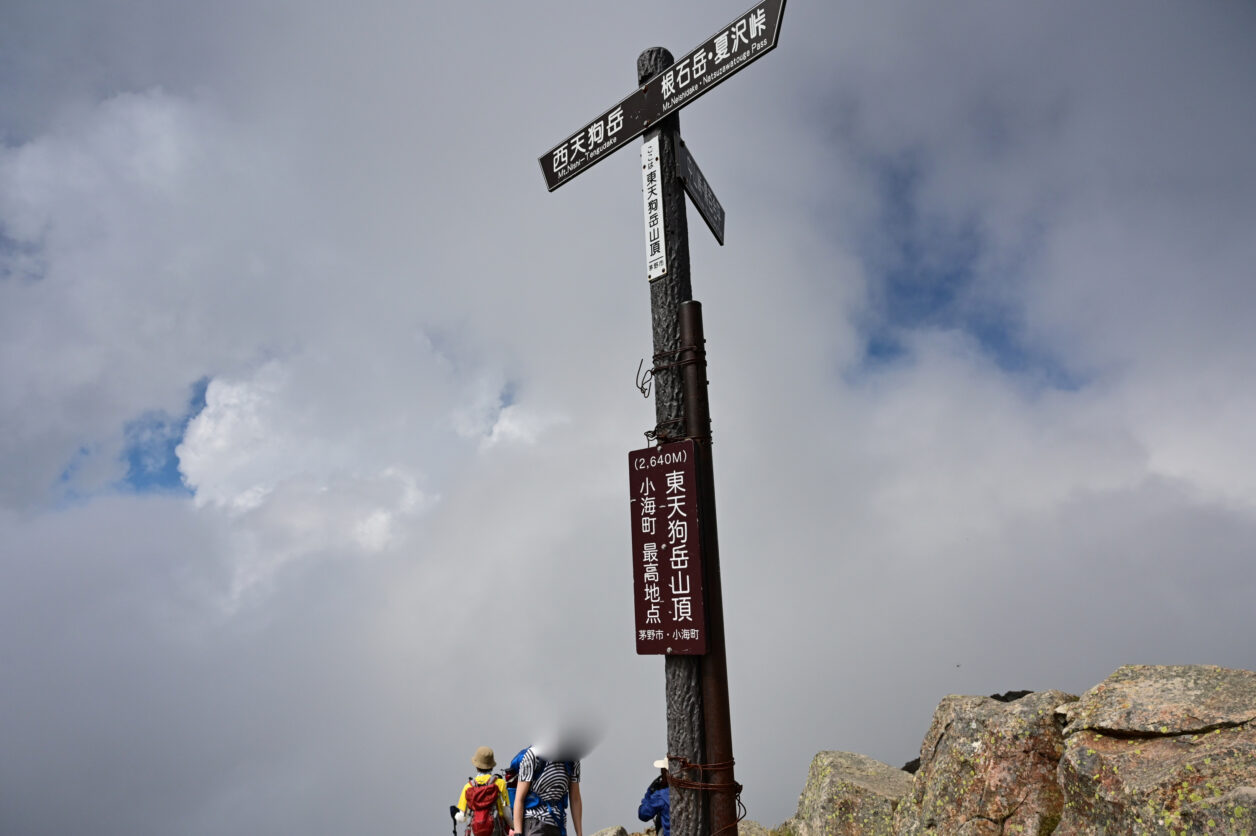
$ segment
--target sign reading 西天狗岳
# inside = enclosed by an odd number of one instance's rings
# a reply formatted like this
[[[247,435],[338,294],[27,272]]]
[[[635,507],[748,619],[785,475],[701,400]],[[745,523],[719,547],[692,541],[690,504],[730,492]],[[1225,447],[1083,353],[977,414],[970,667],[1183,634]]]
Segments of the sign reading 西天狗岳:
[[[606,111],[539,158],[548,190],[554,190],[631,139],[641,135],[660,119],[692,101],[776,47],[785,0],[764,0],[745,12],[706,41],[628,95],[616,106]]]
[[[708,649],[698,516],[697,476],[694,442],[689,439],[629,453],[629,469],[635,611],[636,653],[641,654],[704,655]]]
[[[660,144],[657,134],[643,143],[641,150],[646,243],[647,259],[647,278],[652,281],[665,275],[667,270],[667,255],[664,232],[663,201],[660,178],[660,166],[659,162]]]

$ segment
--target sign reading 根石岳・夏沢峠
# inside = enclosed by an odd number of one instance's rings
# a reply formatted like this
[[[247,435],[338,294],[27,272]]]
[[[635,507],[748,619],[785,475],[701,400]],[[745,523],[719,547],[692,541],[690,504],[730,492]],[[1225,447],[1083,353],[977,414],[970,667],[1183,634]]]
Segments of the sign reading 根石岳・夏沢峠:
[[[632,534],[636,652],[642,654],[701,655],[708,651],[698,514],[697,474],[694,442],[688,439],[629,453],[629,469]]]

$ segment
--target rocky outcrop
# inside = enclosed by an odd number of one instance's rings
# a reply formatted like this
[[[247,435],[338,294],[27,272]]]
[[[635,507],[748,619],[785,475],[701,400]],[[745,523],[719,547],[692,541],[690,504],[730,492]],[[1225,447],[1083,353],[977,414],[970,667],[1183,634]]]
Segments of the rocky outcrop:
[[[1005,833],[1050,834],[1062,817],[1063,795],[1056,781],[1056,769],[1064,749],[1062,724],[1055,714],[1057,706],[1078,699],[1061,691],[1045,691],[1006,701],[998,698],[951,696],[944,699],[935,712],[933,722],[921,748],[920,764],[909,796],[899,805],[892,832],[900,834],[952,833],[991,836]]]
[[[1125,666],[1060,713],[1067,720],[1065,752],[1059,767],[1059,782],[1065,798],[1065,811],[1056,836],[1160,834],[1256,834],[1256,685],[1256,673],[1203,666]]]
[[[771,836],[772,832],[756,821],[750,820],[742,820],[738,825],[738,836]]]
[[[947,696],[938,707],[924,741],[915,775],[860,755],[822,751],[814,760],[795,816],[776,831],[801,836],[1119,836],[1206,834],[1256,836],[1256,673],[1205,666],[1125,666],[1079,698],[1059,691],[1011,692],[991,697]]]
[[[895,809],[912,785],[912,775],[863,755],[844,752],[827,751],[818,753],[812,761],[806,786],[800,796],[796,816],[782,827],[796,836],[879,836],[890,832]]]
[[[628,831],[623,826],[612,826],[595,832],[592,836],[629,836]]]

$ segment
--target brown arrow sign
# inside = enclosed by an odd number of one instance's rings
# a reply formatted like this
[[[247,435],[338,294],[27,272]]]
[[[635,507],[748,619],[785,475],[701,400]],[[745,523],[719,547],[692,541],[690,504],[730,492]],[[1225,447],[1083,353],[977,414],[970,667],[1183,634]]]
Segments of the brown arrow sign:
[[[724,232],[725,212],[697,164],[683,139],[677,147],[678,173],[685,190],[708,226],[719,244],[724,245]]]

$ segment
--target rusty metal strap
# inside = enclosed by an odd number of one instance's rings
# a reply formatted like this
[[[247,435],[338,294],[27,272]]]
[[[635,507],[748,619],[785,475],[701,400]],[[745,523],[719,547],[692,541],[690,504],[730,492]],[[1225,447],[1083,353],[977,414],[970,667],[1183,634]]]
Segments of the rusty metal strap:
[[[675,350],[656,353],[652,358],[654,365],[643,373],[644,359],[639,364],[636,379],[636,386],[646,399],[650,396],[653,379],[658,372],[681,368],[685,366],[697,364],[705,360],[706,352],[704,346],[686,346]],[[660,364],[661,360],[677,357],[685,352],[692,352],[693,356],[670,363]]]
[[[714,836],[736,827],[736,823],[745,818],[747,811],[741,799],[742,785],[735,781],[720,783],[689,779],[681,777],[674,771],[669,769],[669,784],[678,788],[706,792],[734,792],[738,812],[736,820],[732,825],[728,825],[713,833]],[[695,770],[700,773],[727,769],[731,771],[734,764],[732,760],[725,762],[710,764],[696,764],[683,757],[667,754],[669,762],[679,762],[681,769],[686,772]]]
[[[644,434],[648,441],[657,441],[661,444],[682,439],[685,436],[674,435],[670,434],[665,428],[683,423],[684,418],[677,418],[658,423],[653,430],[646,431]]]
[[[704,346],[685,346],[678,349],[656,353],[653,357],[654,364],[651,373],[695,364],[705,357],[706,352]],[[693,356],[682,360],[660,365],[661,360],[678,357],[686,352],[692,352]]]
[[[666,364],[658,364],[658,360],[663,358],[657,354],[654,358],[655,365],[643,372],[643,359],[639,364],[636,382],[637,387],[642,393],[644,397],[649,397],[649,390],[652,379],[658,372],[681,368],[685,366],[698,364],[703,359],[699,357],[693,357]],[[679,352],[669,352],[666,354],[673,354]]]

